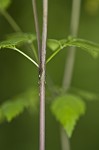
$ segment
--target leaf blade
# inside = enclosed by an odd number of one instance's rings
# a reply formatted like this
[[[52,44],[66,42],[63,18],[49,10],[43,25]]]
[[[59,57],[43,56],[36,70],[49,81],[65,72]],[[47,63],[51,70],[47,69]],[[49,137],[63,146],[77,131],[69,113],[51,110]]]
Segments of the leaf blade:
[[[5,102],[0,106],[0,123],[4,121],[5,120],[9,122],[11,122],[11,121],[22,113],[23,113],[25,109],[31,109],[32,107],[32,110],[36,110],[38,103],[38,97],[37,90],[31,89],[26,92],[20,95]]]
[[[53,51],[54,51],[60,47],[61,45],[60,41],[53,39],[48,39],[47,42],[47,46]]]
[[[68,40],[67,40],[63,43],[63,47],[67,46],[65,47],[70,46],[74,46],[82,49],[89,53],[95,58],[97,58],[97,57],[99,54],[99,45],[93,42],[86,40],[78,38],[70,37],[72,38],[68,38]]]
[[[68,95],[64,95],[57,98],[55,100],[52,104],[51,108],[52,112],[58,121],[59,121],[66,131],[69,137],[71,137],[73,131],[76,123],[77,121],[80,117],[80,116],[84,115],[86,107],[85,108],[85,104],[80,97],[74,95],[66,94]]]
[[[27,42],[32,43],[35,39],[36,41],[36,36],[31,34],[23,33],[18,33],[16,34],[11,34],[8,38],[7,40],[3,41],[0,42],[0,49],[3,48],[8,48],[15,47],[19,45],[21,45]]]
[[[68,39],[57,40],[51,39],[47,40],[50,41],[47,45],[53,52],[53,54],[51,54],[51,56],[47,59],[47,63],[59,53],[63,48],[70,47],[76,47],[80,48],[85,51],[89,53],[90,54],[95,58],[97,58],[99,54],[99,45],[93,42],[86,40],[78,38],[70,37],[66,38]]]

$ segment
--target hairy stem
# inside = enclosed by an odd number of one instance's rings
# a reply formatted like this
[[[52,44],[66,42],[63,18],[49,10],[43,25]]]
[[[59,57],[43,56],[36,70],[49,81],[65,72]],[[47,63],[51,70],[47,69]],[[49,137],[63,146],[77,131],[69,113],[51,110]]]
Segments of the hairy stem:
[[[9,14],[6,10],[0,10],[0,11],[2,14],[6,19],[12,27],[16,32],[21,32],[21,29],[20,28],[15,21]]]
[[[67,57],[64,71],[63,84],[62,84],[64,91],[67,91],[69,88],[71,84],[73,72],[75,57],[75,48],[73,47],[71,48],[69,48]],[[81,0],[73,0],[72,7],[71,21],[70,26],[70,31],[71,35],[76,36],[77,36],[78,29],[79,25],[80,11]],[[70,150],[70,146],[69,141],[66,134],[62,128],[61,130],[61,136],[62,150]]]
[[[40,139],[39,150],[45,150],[45,80],[46,64],[46,48],[47,32],[47,23],[48,7],[48,0],[43,0],[43,22],[42,37],[42,47],[40,55],[40,66],[39,70],[40,84],[40,137],[39,135]]]
[[[37,0],[32,0],[33,9],[34,17],[35,25],[37,37],[38,49],[39,60],[40,62],[40,56],[41,50],[41,46],[40,33],[39,25],[37,12],[36,1]]]

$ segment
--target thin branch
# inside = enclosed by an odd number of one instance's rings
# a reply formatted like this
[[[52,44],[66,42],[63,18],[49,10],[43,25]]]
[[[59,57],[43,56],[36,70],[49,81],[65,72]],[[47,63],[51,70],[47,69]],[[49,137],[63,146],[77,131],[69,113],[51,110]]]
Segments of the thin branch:
[[[56,57],[56,55],[61,49],[60,48],[58,49],[47,59],[46,64],[50,62],[54,57],[55,55]]]
[[[63,83],[62,85],[64,90],[67,91],[69,88],[71,84],[73,72],[75,57],[75,52],[76,52],[74,47],[70,47],[72,48],[69,48],[66,62],[65,67],[64,74]],[[72,7],[71,21],[70,26],[70,31],[71,35],[76,36],[77,36],[78,29],[79,25],[80,12],[81,0],[73,0]],[[61,130],[61,136],[62,150],[70,150],[70,146],[68,138],[66,134],[62,128]]]
[[[26,54],[20,50],[16,48],[11,48],[14,50],[18,52],[28,59],[29,60],[37,67],[39,68],[39,65],[30,57]]]
[[[40,57],[41,53],[40,55],[41,51],[41,46],[40,33],[39,25],[38,20],[37,9],[36,4],[36,0],[32,0],[33,11],[34,15],[35,25],[37,37],[38,49],[39,60],[40,62]]]
[[[40,58],[40,69],[39,67],[40,71],[39,69],[40,84],[40,137],[39,135],[40,139],[39,150],[45,150],[45,80],[46,64],[46,48],[47,32],[47,24],[48,8],[48,0],[43,0],[43,22],[42,37],[42,46]]]

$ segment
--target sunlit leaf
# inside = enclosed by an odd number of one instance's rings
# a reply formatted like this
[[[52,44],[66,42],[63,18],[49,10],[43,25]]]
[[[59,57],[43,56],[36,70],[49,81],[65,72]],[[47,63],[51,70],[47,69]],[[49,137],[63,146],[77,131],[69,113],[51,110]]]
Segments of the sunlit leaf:
[[[2,111],[4,115],[8,122],[10,122],[13,118],[18,116],[18,115],[22,113],[25,107],[24,102],[20,99],[18,100],[13,102],[9,101],[11,102],[6,102],[2,107]]]
[[[0,10],[3,10],[8,8],[11,2],[11,0],[0,0]]]
[[[0,106],[0,122],[4,122],[2,121],[7,120],[9,122],[13,119],[18,116],[22,113],[23,113],[25,109],[31,109],[32,111],[36,110],[38,102],[38,97],[37,90],[33,89],[30,90],[20,95],[5,102]]]
[[[52,104],[51,111],[52,109],[52,112],[56,118],[63,126],[67,133],[70,138],[71,136],[77,121],[79,118],[81,116],[85,114],[85,104],[80,97],[74,95],[66,94],[68,95],[64,95],[57,98],[55,100]]]

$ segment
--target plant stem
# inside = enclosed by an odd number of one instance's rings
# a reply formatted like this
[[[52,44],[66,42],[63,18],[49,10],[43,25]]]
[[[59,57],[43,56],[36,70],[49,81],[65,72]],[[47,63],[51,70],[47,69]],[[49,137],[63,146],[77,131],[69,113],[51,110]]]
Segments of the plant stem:
[[[75,48],[73,47],[71,48],[69,48],[68,53],[68,54],[65,66],[63,81],[63,84],[62,85],[65,92],[66,90],[66,93],[71,84],[73,72],[74,65],[75,55]],[[71,21],[70,26],[70,31],[71,35],[76,36],[77,36],[78,29],[79,25],[80,11],[81,0],[73,0],[72,7]],[[65,132],[62,128],[61,131],[61,136],[62,150],[69,150],[70,148],[70,146],[69,141]]]
[[[23,52],[17,48],[11,48],[14,50],[20,53],[21,54],[33,63],[35,66],[39,68],[39,65],[31,58]]]
[[[20,28],[14,20],[9,14],[9,12],[8,14],[6,10],[0,10],[0,11],[2,14],[6,19],[12,27],[16,32],[21,32],[21,29]]]
[[[47,24],[48,8],[48,0],[43,0],[43,22],[42,37],[42,47],[40,55],[40,69],[39,67],[40,71],[39,69],[40,84],[40,137],[39,135],[40,139],[39,150],[45,150],[45,80],[46,64],[46,48],[47,32]]]
[[[34,20],[35,24],[36,32],[37,36],[38,50],[39,60],[40,62],[40,56],[41,50],[41,46],[40,33],[39,25],[38,20],[37,9],[36,4],[36,0],[32,0],[33,9],[34,17],[35,22]]]
[[[51,61],[54,57],[60,50],[60,48],[58,49],[47,59],[46,64]]]
[[[65,67],[63,82],[63,87],[65,91],[67,91],[71,84],[72,77],[73,73],[74,62],[75,58],[75,47],[71,47],[70,49],[69,47],[68,54]],[[70,28],[70,32],[72,36],[77,36],[77,35],[79,24],[80,10],[81,0],[73,0],[72,9],[71,19]]]

